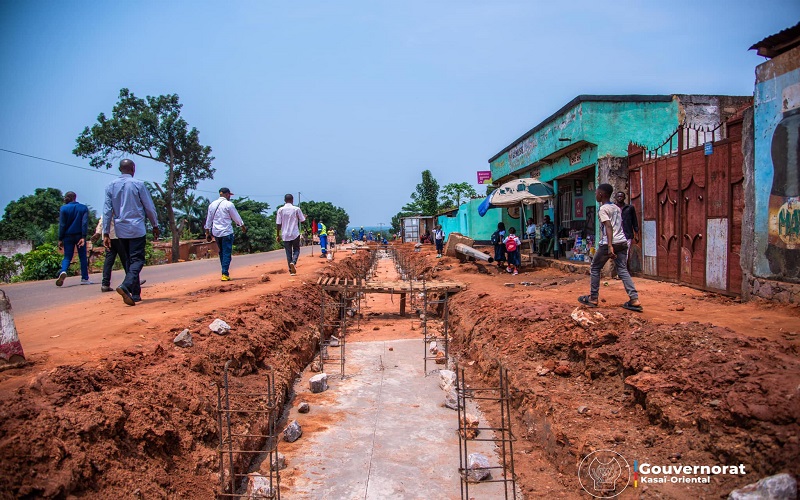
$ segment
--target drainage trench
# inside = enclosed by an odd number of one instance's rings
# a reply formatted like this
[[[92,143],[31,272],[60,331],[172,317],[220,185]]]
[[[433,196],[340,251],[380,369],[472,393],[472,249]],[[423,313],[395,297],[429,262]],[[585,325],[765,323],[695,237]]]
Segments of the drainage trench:
[[[446,393],[440,388],[439,369],[448,368],[447,301],[457,290],[456,284],[425,280],[425,260],[409,251],[371,247],[371,251],[351,250],[346,258],[333,263],[318,281],[320,302],[316,337],[313,341],[315,357],[274,406],[282,410],[251,426],[269,430],[260,455],[241,477],[235,493],[250,498],[309,497],[350,498],[428,497],[445,498],[516,498],[513,475],[510,426],[490,425],[481,415],[478,404],[505,404],[501,396],[491,396],[480,402],[475,396],[481,390],[454,380],[455,408],[445,408]],[[468,454],[480,453],[487,457],[487,477],[482,483],[464,485]],[[486,387],[483,395],[502,394],[502,387]],[[326,378],[326,389],[318,393],[319,384],[310,379]]]

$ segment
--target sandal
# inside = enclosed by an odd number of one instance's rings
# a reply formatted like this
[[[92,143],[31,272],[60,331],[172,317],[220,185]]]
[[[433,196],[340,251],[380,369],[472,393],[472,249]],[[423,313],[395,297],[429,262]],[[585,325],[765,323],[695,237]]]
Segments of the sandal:
[[[636,312],[643,312],[643,309],[641,305],[632,305],[630,300],[629,300],[622,305],[623,308]]]
[[[591,301],[591,297],[589,295],[579,296],[578,300],[581,304],[594,308],[598,307],[597,303]]]

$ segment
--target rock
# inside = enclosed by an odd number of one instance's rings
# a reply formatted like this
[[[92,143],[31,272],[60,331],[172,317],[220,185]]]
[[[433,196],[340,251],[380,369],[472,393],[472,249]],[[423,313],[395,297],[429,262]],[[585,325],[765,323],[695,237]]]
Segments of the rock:
[[[546,376],[551,370],[542,366],[537,366],[536,369],[537,374],[540,376]]]
[[[320,373],[320,374],[313,376],[309,381],[311,393],[318,393],[323,392],[328,389],[327,380],[328,376],[324,373]]]
[[[329,346],[334,347],[339,346],[339,340],[337,337],[333,336],[331,336],[328,342]]]
[[[515,287],[515,283],[504,283],[504,286],[509,287],[513,287],[511,288]]]
[[[310,366],[311,371],[317,373],[322,371],[322,366],[321,362],[317,357],[311,364],[311,368]]]
[[[685,310],[685,306],[681,305],[677,305],[675,309],[677,311],[683,311]]]
[[[590,313],[579,306],[574,309],[570,315],[571,318],[582,327],[586,328],[596,323],[605,319],[601,313],[597,312]]]
[[[174,338],[173,342],[176,346],[184,348],[191,347],[193,346],[192,336],[189,329],[185,329]]]
[[[579,406],[577,410],[579,414],[584,414],[588,413],[589,409],[588,406],[582,405],[583,406]]]
[[[570,375],[571,371],[569,367],[564,365],[559,365],[561,366],[556,367],[554,371],[554,373],[561,376],[565,376],[565,377]]]
[[[379,326],[375,326],[374,328],[373,326],[373,331],[381,330],[380,329],[380,327]]]
[[[443,351],[437,351],[436,356],[435,363],[438,364],[442,364],[442,365],[446,363],[446,360],[445,355]]]
[[[302,414],[309,413],[310,409],[310,405],[306,402],[302,402],[298,407],[298,412]]]
[[[438,352],[437,346],[437,342],[435,341],[430,342],[429,351],[432,354],[436,354],[437,350]]]
[[[226,335],[230,330],[230,326],[224,321],[218,318],[209,325],[209,329],[213,332],[219,335]]]
[[[445,401],[444,406],[449,409],[456,410],[458,409],[458,400],[456,391],[454,388],[447,392],[445,397]]]
[[[728,500],[797,500],[797,483],[793,476],[787,473],[783,473],[764,478],[755,483],[743,487],[733,491],[728,495]]]
[[[487,457],[479,453],[473,453],[468,456],[467,471],[466,475],[468,482],[479,482],[484,480],[491,479],[491,473],[488,469],[490,465]]]
[[[449,392],[450,390],[455,388],[456,380],[456,372],[449,370],[440,370],[439,372],[440,378],[439,383],[439,387],[446,392]]]
[[[270,277],[268,274],[262,274],[260,277],[261,282],[269,282],[271,278]]]
[[[554,370],[557,365],[555,361],[551,359],[547,360],[543,362],[543,367],[550,371]]]
[[[284,440],[288,442],[294,442],[302,436],[302,429],[299,423],[294,419],[283,431]]]
[[[709,401],[709,406],[716,408],[720,406],[722,400],[716,399]]]
[[[466,439],[473,439],[477,437],[479,433],[478,427],[479,425],[479,419],[475,416],[470,414],[466,414],[462,416],[460,421],[461,425],[460,434]]]
[[[272,498],[274,494],[273,488],[270,484],[270,478],[255,472],[248,474],[247,488],[244,499]]]
[[[388,350],[389,351],[393,351],[393,347],[389,347]]]
[[[271,468],[272,471],[278,471],[286,468],[286,461],[285,457],[282,453],[276,452],[272,455]]]

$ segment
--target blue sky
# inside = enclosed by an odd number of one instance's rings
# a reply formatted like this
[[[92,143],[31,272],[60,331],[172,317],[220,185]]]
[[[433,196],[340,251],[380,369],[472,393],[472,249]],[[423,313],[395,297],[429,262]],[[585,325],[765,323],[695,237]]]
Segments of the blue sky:
[[[487,159],[579,94],[660,94],[679,93],[753,95],[754,67],[764,60],[747,47],[800,21],[800,3],[795,0],[634,2],[630,1],[386,1],[288,2],[266,1],[0,1],[0,148],[85,167],[89,162],[71,155],[77,135],[102,112],[109,114],[123,86],[140,96],[178,93],[184,106],[183,117],[200,131],[201,142],[214,148],[216,177],[199,185],[200,194],[213,198],[221,185],[277,208],[286,192],[301,193],[301,200],[329,201],[349,212],[352,226],[386,224],[410,197],[426,168],[441,184],[466,181],[475,184],[476,171],[488,169]],[[40,186],[77,191],[79,200],[100,209],[104,187],[113,176],[0,152],[0,208]],[[137,178],[161,182],[165,176],[161,165],[137,160]]]

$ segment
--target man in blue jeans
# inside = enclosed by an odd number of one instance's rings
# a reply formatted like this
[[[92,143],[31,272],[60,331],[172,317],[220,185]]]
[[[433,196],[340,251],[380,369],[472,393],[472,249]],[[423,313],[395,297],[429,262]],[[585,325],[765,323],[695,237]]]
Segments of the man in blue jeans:
[[[67,275],[67,271],[73,257],[76,246],[77,248],[81,272],[81,285],[93,284],[89,279],[88,270],[88,263],[86,251],[86,240],[88,228],[88,207],[76,201],[76,193],[70,191],[65,194],[64,199],[65,204],[60,208],[58,242],[59,249],[63,249],[64,254],[60,273],[56,281],[57,286],[62,286]]]
[[[236,222],[236,224],[242,228],[244,234],[247,230],[238,212],[230,199],[233,194],[228,188],[224,187],[219,190],[220,198],[216,200],[209,205],[207,218],[205,225],[206,235],[206,239],[210,241],[210,237],[213,235],[217,242],[221,264],[222,275],[221,281],[230,281],[229,268],[232,257],[232,249],[234,237],[232,222]]]
[[[123,283],[116,288],[126,305],[135,306],[141,299],[141,286],[139,275],[145,263],[145,255],[146,235],[145,218],[150,220],[154,237],[157,241],[160,234],[155,207],[144,182],[134,179],[135,165],[131,159],[122,159],[119,165],[121,175],[106,187],[103,215],[103,240],[106,250],[111,248],[110,232],[112,219],[120,247],[128,257],[128,266]]]

